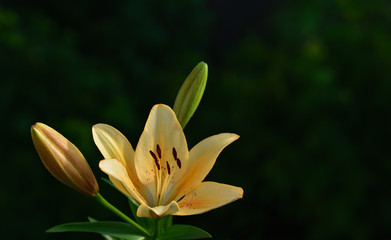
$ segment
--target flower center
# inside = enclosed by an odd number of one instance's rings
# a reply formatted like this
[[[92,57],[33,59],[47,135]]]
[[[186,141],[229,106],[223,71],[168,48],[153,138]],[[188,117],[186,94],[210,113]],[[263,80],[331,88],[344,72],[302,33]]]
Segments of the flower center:
[[[155,206],[159,206],[163,205],[162,201],[163,201],[166,191],[170,181],[173,177],[177,168],[181,169],[181,161],[178,157],[177,151],[174,146],[172,149],[172,157],[168,156],[162,152],[162,150],[158,143],[156,146],[156,153],[151,149],[149,152],[153,159],[155,164],[156,170],[155,168],[156,174],[156,191]]]

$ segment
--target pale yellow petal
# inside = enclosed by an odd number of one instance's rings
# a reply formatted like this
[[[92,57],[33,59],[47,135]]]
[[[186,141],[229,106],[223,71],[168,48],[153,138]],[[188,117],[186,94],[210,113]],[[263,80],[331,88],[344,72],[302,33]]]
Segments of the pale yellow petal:
[[[238,187],[233,186],[214,182],[202,182],[194,191],[189,193],[181,200],[178,203],[181,209],[173,215],[190,215],[203,213],[208,211],[222,206],[232,202],[243,197],[243,189]]]
[[[166,105],[158,104],[153,107],[148,118],[143,132],[138,143],[135,153],[135,164],[137,173],[141,183],[146,187],[145,191],[145,195],[150,195],[154,198],[148,200],[156,206],[161,204],[158,204],[159,193],[160,189],[164,188],[164,179],[168,179],[168,172],[173,173],[170,181],[166,181],[166,188],[170,188],[176,181],[182,177],[184,172],[187,167],[188,157],[188,152],[187,143],[182,128],[177,119],[172,109]],[[177,159],[180,159],[180,165],[174,157],[175,150]],[[168,171],[167,165],[170,166]]]
[[[146,202],[134,185],[129,177],[125,167],[121,162],[116,159],[107,159],[100,161],[99,166],[102,171],[109,175],[110,179],[114,179],[116,180],[112,181],[115,186],[129,196],[133,198],[141,204],[145,204]]]
[[[139,187],[139,184],[136,172],[135,173],[134,156],[134,151],[132,146],[124,135],[112,126],[105,124],[97,124],[92,127],[93,137],[94,141],[97,146],[105,159],[116,159],[122,163],[126,167],[129,176],[132,181],[136,187]]]
[[[181,182],[177,185],[178,190],[176,190],[176,196],[174,200],[179,198],[192,191],[201,183],[210,171],[215,163],[216,160],[221,151],[228,145],[239,138],[238,134],[228,133],[223,133],[221,134],[215,135],[205,139],[199,143],[190,150],[189,162],[186,174],[185,173],[186,178],[183,178]]]
[[[146,205],[140,205],[137,211],[137,216],[139,217],[143,217],[160,218],[168,215],[172,215],[180,210],[177,202],[173,201],[169,204],[164,206],[160,206],[154,207],[152,208]]]

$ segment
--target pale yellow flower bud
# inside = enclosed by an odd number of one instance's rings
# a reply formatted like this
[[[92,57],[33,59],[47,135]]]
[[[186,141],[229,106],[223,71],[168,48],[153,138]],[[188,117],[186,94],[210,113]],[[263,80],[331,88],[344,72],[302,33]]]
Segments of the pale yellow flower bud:
[[[183,128],[184,128],[194,113],[198,106],[200,102],[204,92],[207,80],[208,70],[207,64],[201,61],[192,71],[187,77],[179,91],[175,101],[173,109],[176,115],[178,120]]]
[[[35,147],[43,163],[49,172],[58,180],[72,188],[88,196],[94,196],[99,192],[99,187],[92,171],[85,158],[76,146],[59,133],[50,127],[42,123],[36,123],[31,129],[32,139]]]

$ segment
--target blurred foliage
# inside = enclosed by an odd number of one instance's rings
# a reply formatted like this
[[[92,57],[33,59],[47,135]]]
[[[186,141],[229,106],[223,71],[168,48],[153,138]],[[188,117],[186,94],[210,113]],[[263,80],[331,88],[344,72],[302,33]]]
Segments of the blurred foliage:
[[[117,220],[92,199],[82,196],[59,183],[43,168],[30,140],[30,126],[37,121],[44,122],[62,133],[81,149],[98,177],[104,176],[97,167],[101,156],[92,141],[91,125],[101,122],[111,124],[120,130],[136,145],[149,111],[155,103],[172,104],[182,82],[193,67],[202,59],[209,64],[209,78],[204,97],[199,108],[185,130],[190,146],[210,135],[222,132],[236,132],[242,137],[223,151],[207,179],[244,187],[244,198],[225,207],[198,216],[174,218],[177,223],[189,223],[205,229],[218,239],[390,239],[391,197],[389,187],[391,167],[389,141],[391,134],[391,80],[391,5],[387,0],[364,1],[349,0],[315,1],[224,1],[174,0],[162,1],[142,0],[98,1],[52,1],[2,0],[0,4],[0,105],[3,140],[0,148],[3,158],[0,202],[2,217],[1,236],[5,239],[98,239],[95,235],[79,234],[45,234],[45,230],[54,225],[74,221],[85,221],[87,216],[108,220]],[[103,195],[126,211],[128,205],[123,197],[100,183]]]

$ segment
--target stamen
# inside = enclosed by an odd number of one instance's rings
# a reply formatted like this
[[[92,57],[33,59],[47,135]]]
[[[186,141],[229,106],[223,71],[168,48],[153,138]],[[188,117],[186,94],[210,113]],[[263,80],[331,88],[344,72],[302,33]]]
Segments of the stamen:
[[[177,166],[178,164],[179,169],[181,169],[181,160],[178,158],[176,158]]]
[[[176,160],[177,158],[177,153],[175,148],[174,147],[172,151],[174,159]]]
[[[161,159],[161,150],[159,144],[157,144],[157,153],[160,159]]]
[[[151,155],[154,159],[156,161],[157,161],[157,157],[156,157],[155,153],[150,150],[151,151],[149,151]]]
[[[167,169],[169,176],[170,174],[170,166],[168,162],[166,160]]]
[[[160,169],[160,165],[156,159],[155,162],[155,163],[158,169],[159,171]]]
[[[150,150],[151,151],[149,151],[151,155],[154,159],[156,161],[154,161],[159,171],[160,169],[160,165],[158,160],[155,154],[155,153]]]

